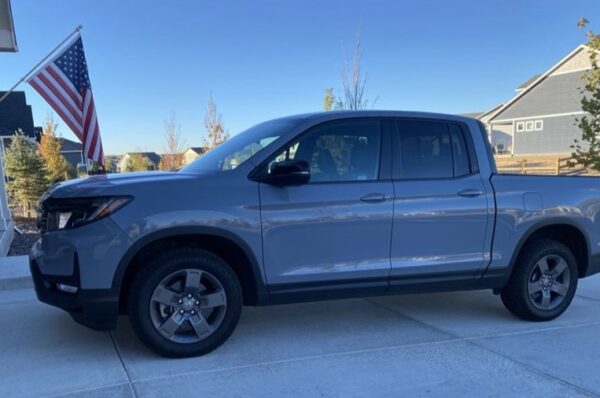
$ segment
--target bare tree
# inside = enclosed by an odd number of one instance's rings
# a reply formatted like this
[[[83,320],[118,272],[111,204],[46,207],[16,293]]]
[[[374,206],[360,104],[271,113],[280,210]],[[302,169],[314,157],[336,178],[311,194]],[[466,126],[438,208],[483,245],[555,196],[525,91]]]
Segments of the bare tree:
[[[339,96],[335,96],[332,88],[325,89],[325,96],[323,102],[323,106],[326,111],[334,109],[339,110],[362,110],[373,106],[377,100],[370,102],[367,97],[367,74],[362,72],[362,55],[360,29],[356,35],[354,46],[354,51],[350,60],[346,55],[344,65],[341,71],[341,75],[343,95]]]
[[[164,121],[165,137],[166,144],[165,151],[159,166],[160,170],[175,170],[179,168],[183,165],[183,154],[186,144],[185,139],[182,138],[181,133],[181,127],[177,122],[175,113],[172,111],[168,119]]]
[[[204,123],[207,132],[207,136],[203,141],[203,145],[206,151],[208,151],[214,148],[224,142],[229,138],[229,134],[225,129],[222,120],[222,114],[218,113],[217,108],[211,93],[208,103]]]
[[[342,101],[338,101],[338,106],[341,105],[343,109],[352,110],[357,110],[366,109],[371,105],[366,94],[367,74],[363,74],[361,69],[362,57],[360,30],[356,34],[353,56],[351,60],[346,59],[344,67],[341,73],[342,84],[344,93],[344,97]]]

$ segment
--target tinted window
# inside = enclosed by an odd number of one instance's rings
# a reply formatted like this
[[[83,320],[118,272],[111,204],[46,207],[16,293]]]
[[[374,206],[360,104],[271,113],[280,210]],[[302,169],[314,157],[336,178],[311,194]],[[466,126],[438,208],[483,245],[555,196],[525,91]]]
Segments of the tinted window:
[[[333,123],[317,127],[303,136],[296,142],[288,146],[275,157],[269,164],[269,171],[275,162],[292,159],[300,159],[305,160],[310,164],[311,182],[357,181],[374,180],[378,178],[380,148],[380,125],[378,121],[346,121]]]
[[[442,122],[416,121],[400,121],[398,124],[399,130],[400,160],[400,177],[407,179],[444,178],[448,178],[453,176],[453,171],[452,146],[447,124]]]

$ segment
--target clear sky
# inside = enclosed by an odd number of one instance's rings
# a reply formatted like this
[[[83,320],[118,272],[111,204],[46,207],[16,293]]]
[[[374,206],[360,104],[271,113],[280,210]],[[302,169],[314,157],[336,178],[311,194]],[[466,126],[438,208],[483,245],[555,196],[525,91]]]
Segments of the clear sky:
[[[12,0],[20,53],[0,53],[0,89],[7,89],[80,23],[84,26],[83,37],[106,155],[135,150],[163,151],[164,121],[174,111],[188,145],[199,146],[205,133],[203,122],[207,100],[211,91],[231,135],[265,119],[322,109],[323,90],[330,85],[339,93],[340,71],[346,54],[350,54],[356,30],[360,27],[363,47],[363,68],[368,74],[368,97],[377,100],[376,109],[416,110],[455,113],[485,110],[510,98],[518,85],[533,75],[544,71],[585,40],[584,33],[576,28],[577,19],[584,14],[590,20],[592,29],[600,30],[600,2],[596,0],[457,0],[383,1],[367,0],[239,1],[43,0]],[[51,108],[26,83],[21,86],[33,108],[35,124],[40,126]],[[62,122],[59,131],[64,137],[74,139],[73,135]]]

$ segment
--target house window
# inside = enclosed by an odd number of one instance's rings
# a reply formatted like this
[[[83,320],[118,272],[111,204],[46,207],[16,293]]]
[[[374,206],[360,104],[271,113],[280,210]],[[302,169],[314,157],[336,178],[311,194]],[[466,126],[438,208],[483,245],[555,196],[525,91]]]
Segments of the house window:
[[[543,130],[543,120],[535,120],[534,127],[535,131],[539,131]]]
[[[525,130],[528,131],[533,131],[534,129],[534,122],[532,121],[529,121],[525,122]]]
[[[517,122],[516,125],[516,131],[519,132],[523,132],[525,129],[525,122]]]

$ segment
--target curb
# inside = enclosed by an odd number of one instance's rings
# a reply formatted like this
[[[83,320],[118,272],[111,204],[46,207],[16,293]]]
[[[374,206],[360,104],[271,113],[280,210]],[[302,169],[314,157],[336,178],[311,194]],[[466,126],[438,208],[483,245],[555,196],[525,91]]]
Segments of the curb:
[[[20,289],[29,288],[33,288],[33,282],[30,274],[28,260],[28,256],[12,256],[8,257],[0,257],[0,291]]]

